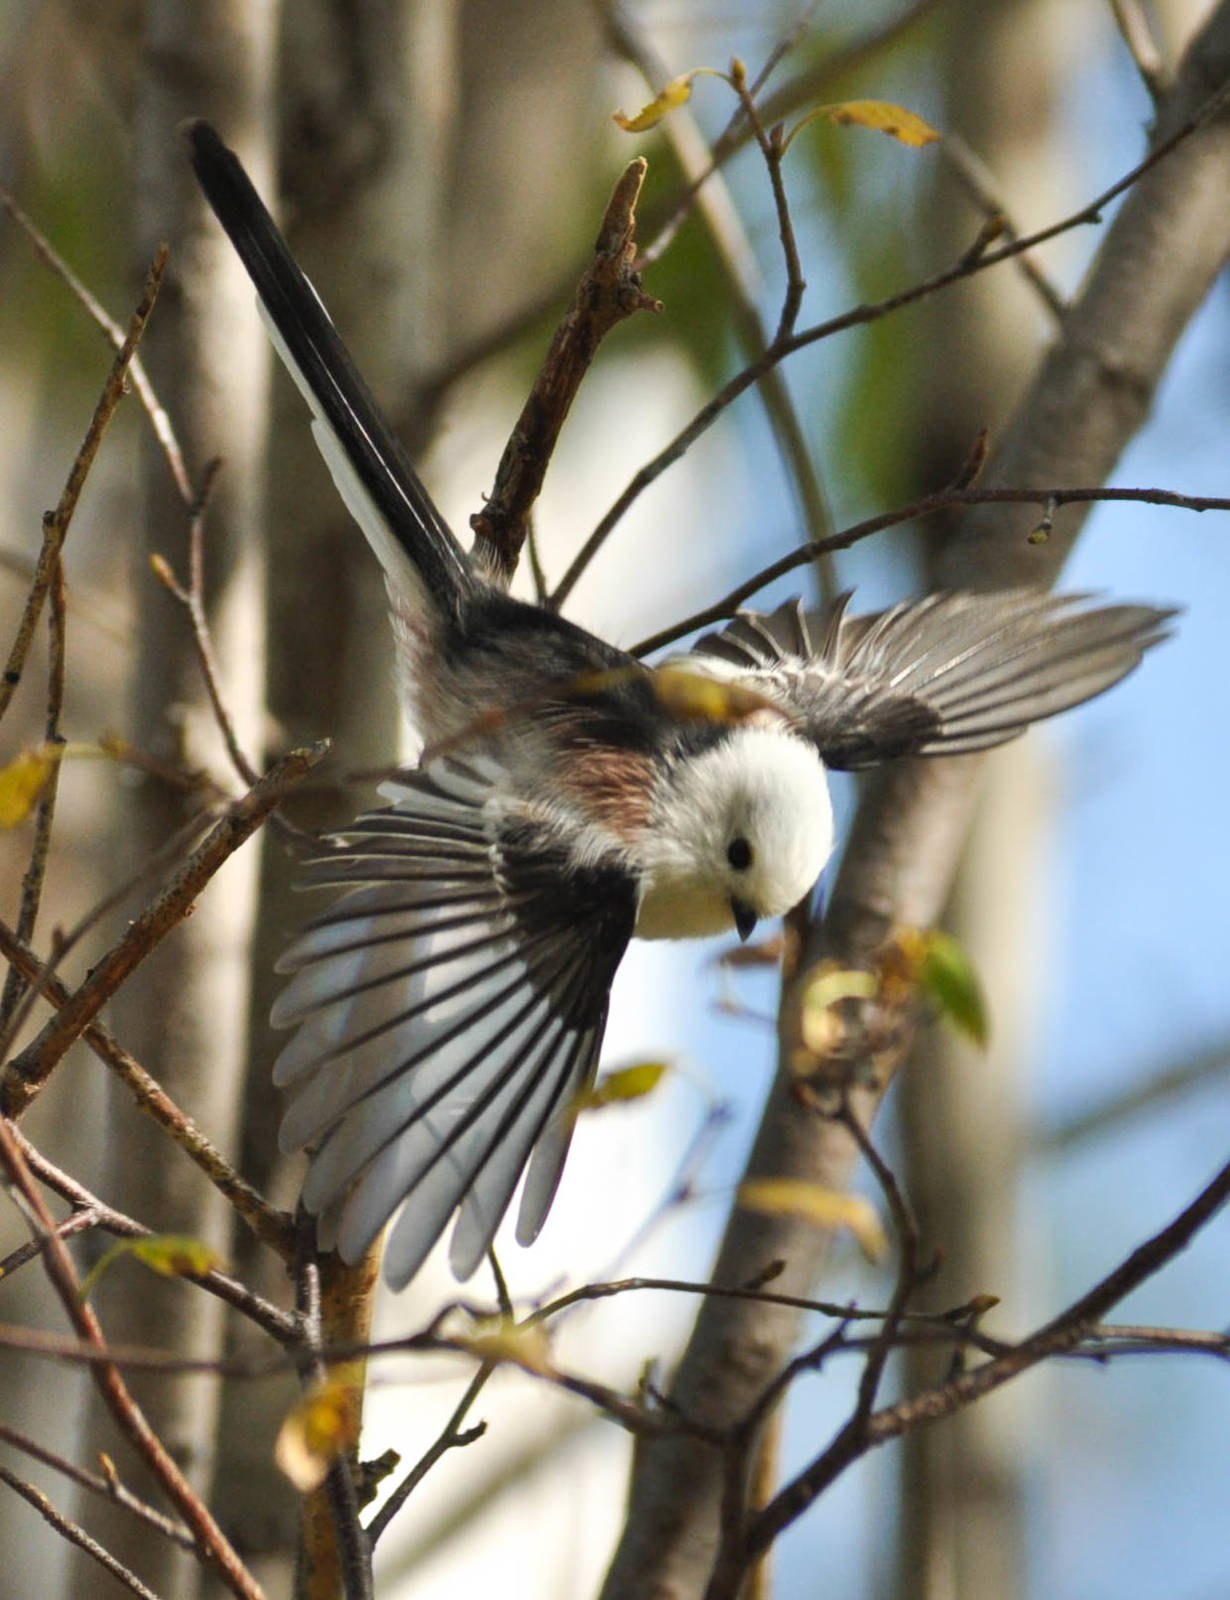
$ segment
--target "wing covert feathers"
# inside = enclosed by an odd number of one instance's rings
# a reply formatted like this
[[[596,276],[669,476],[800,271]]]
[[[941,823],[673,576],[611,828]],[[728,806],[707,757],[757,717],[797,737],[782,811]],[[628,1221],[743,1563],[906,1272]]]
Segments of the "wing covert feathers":
[[[877,615],[849,618],[847,594],[822,613],[809,615],[796,600],[767,615],[743,612],[723,629],[696,642],[693,653],[721,664],[719,670],[756,686],[806,729],[830,767],[858,769],[904,755],[954,755],[986,749],[1015,737],[1032,723],[1076,706],[1113,686],[1137,666],[1146,650],[1166,637],[1174,611],[1133,604],[1094,606],[1085,595],[1053,595],[1033,589],[984,593],[945,592],[901,604]]]

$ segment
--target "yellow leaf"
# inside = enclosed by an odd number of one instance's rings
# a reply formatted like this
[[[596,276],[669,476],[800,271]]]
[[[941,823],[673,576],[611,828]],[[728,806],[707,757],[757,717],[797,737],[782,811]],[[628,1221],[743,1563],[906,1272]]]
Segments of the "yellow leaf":
[[[24,822],[34,809],[59,757],[59,748],[55,746],[40,746],[23,752],[0,770],[0,830],[12,829]]]
[[[874,974],[865,970],[844,968],[832,963],[822,963],[816,975],[808,985],[803,1002],[805,1008],[812,1010],[826,1009],[846,999],[857,998],[861,999],[874,998],[878,990],[878,980]]]
[[[810,123],[820,120],[840,125],[859,126],[882,132],[910,147],[917,148],[940,140],[942,135],[921,117],[905,108],[889,102],[874,100],[858,100],[828,104],[817,107],[800,119],[783,142],[783,149],[788,148],[800,131]]]
[[[841,1040],[844,1030],[841,1019],[833,1015],[832,1008],[846,999],[874,999],[879,987],[876,975],[866,971],[845,968],[836,963],[826,962],[821,964],[808,986],[803,997],[800,1030],[802,1042],[812,1054],[822,1056],[830,1052]]]
[[[737,682],[722,680],[680,665],[670,665],[653,670],[652,679],[658,698],[669,712],[684,719],[708,721],[727,724],[741,722],[761,711],[780,712],[776,703],[758,691]]]
[[[541,1324],[521,1325],[510,1319],[502,1318],[487,1324],[481,1324],[477,1333],[457,1339],[458,1347],[486,1363],[514,1365],[534,1375],[548,1375],[552,1371],[550,1344],[546,1328]]]
[[[599,1109],[613,1104],[635,1100],[646,1096],[653,1091],[668,1068],[668,1062],[650,1062],[639,1063],[608,1073],[596,1083],[580,1091],[574,1100],[572,1110],[577,1113]]]
[[[613,119],[623,131],[635,133],[652,129],[670,112],[687,103],[691,97],[693,80],[700,75],[726,78],[726,74],[711,68],[696,68],[669,81],[655,98],[633,116],[618,110],[613,115]]]
[[[741,1185],[738,1194],[739,1203],[746,1209],[766,1214],[795,1216],[827,1229],[848,1228],[867,1257],[874,1261],[882,1256],[886,1248],[884,1231],[875,1208],[864,1197],[840,1192],[804,1180],[783,1178],[752,1179]]]
[[[82,1299],[86,1298],[105,1271],[120,1257],[133,1256],[151,1270],[165,1276],[202,1275],[220,1266],[222,1258],[214,1249],[195,1237],[175,1234],[156,1234],[142,1237],[121,1240],[105,1252],[82,1281],[80,1293]]]
[[[306,1494],[318,1488],[326,1476],[332,1463],[358,1442],[361,1416],[361,1382],[356,1375],[360,1369],[356,1365],[337,1368],[323,1383],[313,1386],[291,1409],[284,1420],[275,1443],[274,1457],[279,1468],[299,1491]]]
[[[161,1233],[131,1241],[131,1253],[151,1269],[166,1276],[200,1275],[221,1265],[221,1256],[203,1241],[191,1236]]]

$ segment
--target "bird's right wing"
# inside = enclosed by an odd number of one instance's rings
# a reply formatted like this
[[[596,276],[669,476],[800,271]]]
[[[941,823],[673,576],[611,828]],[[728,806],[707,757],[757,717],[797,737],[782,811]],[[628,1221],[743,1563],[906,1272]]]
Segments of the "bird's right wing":
[[[700,638],[687,660],[752,687],[779,705],[815,743],[829,768],[860,769],[903,755],[953,755],[985,749],[1010,740],[1035,721],[1069,709],[1113,686],[1139,663],[1145,651],[1166,637],[1174,611],[1143,605],[1089,606],[1087,597],[1022,589],[987,592],[941,592],[870,616],[848,617],[849,594],[816,615],[794,600],[770,615],[744,611],[723,629]]]
[[[344,503],[368,539],[395,590],[413,585],[425,603],[449,609],[474,588],[474,581],[461,550],[361,376],[314,288],[296,263],[286,243],[235,154],[208,123],[198,120],[187,128],[193,165],[204,194],[254,283],[260,311],[277,353],[313,412],[312,432]]]
[[[286,1150],[314,1147],[302,1198],[346,1261],[357,1261],[404,1199],[385,1254],[385,1277],[397,1289],[412,1278],[455,1210],[460,1210],[449,1257],[459,1278],[468,1277],[483,1258],[524,1167],[530,1166],[517,1225],[519,1242],[531,1243],[546,1216],[568,1151],[577,1094],[595,1074],[612,980],[632,933],[636,912],[636,882],[617,860],[577,867],[556,828],[502,805],[500,768],[480,756],[471,760],[440,758],[390,785],[393,807],[358,818],[339,849],[312,865],[310,883],[347,891],[296,940],[278,965],[294,975],[274,1007],[273,1021],[298,1029],[278,1058],[273,1077],[291,1092],[279,1139]]]

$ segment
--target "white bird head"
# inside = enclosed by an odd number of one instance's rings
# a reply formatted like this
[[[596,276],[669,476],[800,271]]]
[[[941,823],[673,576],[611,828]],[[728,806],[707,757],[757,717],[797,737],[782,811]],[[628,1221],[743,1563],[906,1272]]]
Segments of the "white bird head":
[[[734,927],[746,939],[759,918],[778,916],[793,907],[813,887],[833,848],[833,817],[825,770],[815,747],[782,729],[742,726],[707,751],[680,760],[663,783],[639,855],[643,885],[635,933],[641,938],[682,938],[720,934]]]

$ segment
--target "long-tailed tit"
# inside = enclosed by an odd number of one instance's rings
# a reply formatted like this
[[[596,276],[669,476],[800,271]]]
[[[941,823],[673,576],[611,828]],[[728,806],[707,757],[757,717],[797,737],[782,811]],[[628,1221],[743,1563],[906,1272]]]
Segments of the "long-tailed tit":
[[[680,715],[637,660],[550,611],[512,599],[463,551],[436,509],[238,161],[207,124],[189,130],[196,175],[254,282],[273,343],[312,411],[312,430],[342,498],[384,567],[405,706],[427,749],[424,761],[385,786],[389,807],[358,818],[340,845],[310,867],[310,882],[343,891],[291,946],[281,964],[292,976],[274,1008],[274,1023],[295,1028],[273,1071],[290,1095],[280,1143],[313,1152],[302,1198],[321,1221],[321,1239],[355,1261],[405,1200],[385,1253],[385,1277],[398,1288],[412,1277],[456,1210],[450,1262],[461,1279],[478,1266],[527,1166],[516,1237],[526,1245],[539,1233],[561,1176],[579,1093],[594,1077],[613,978],[630,939],[750,934],[758,919],[783,914],[812,889],[834,846],[826,768],[859,769],[902,755],[942,755],[985,749],[1116,684],[1164,634],[1170,612],[1140,605],[1098,606],[1032,591],[939,595],[850,619],[845,598],[814,620],[793,603],[766,617],[749,612],[694,645],[689,669],[754,692],[755,712],[734,724]]]

